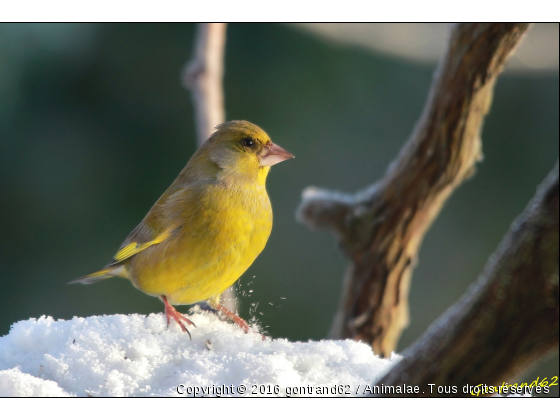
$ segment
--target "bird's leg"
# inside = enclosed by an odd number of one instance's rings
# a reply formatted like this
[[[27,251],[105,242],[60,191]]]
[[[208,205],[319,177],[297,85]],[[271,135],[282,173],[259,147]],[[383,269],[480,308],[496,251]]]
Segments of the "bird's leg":
[[[161,295],[160,298],[164,304],[165,308],[165,314],[167,322],[167,326],[169,326],[171,317],[173,318],[179,325],[183,332],[187,332],[191,340],[192,340],[191,334],[183,323],[184,322],[195,327],[197,326],[194,323],[177,311],[168,301],[165,295]]]
[[[230,311],[222,305],[217,303],[214,307],[228,318],[232,320],[235,323],[247,333],[250,331],[250,328],[246,321],[241,318]]]

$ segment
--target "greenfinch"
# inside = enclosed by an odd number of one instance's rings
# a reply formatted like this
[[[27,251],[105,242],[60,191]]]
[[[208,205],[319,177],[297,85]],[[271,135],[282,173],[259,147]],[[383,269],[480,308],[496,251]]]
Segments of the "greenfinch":
[[[159,297],[164,304],[167,326],[172,318],[190,335],[186,325],[195,325],[172,306],[206,301],[213,308],[223,313],[247,332],[250,328],[246,322],[220,304],[220,295],[247,270],[264,248],[271,232],[272,224],[272,210],[265,184],[271,166],[295,156],[273,143],[262,129],[248,121],[230,121],[218,126],[213,134],[194,154],[175,180],[153,206],[141,222],[127,237],[110,263],[100,270],[71,282],[89,284],[114,276],[128,278],[136,288],[149,295]]]

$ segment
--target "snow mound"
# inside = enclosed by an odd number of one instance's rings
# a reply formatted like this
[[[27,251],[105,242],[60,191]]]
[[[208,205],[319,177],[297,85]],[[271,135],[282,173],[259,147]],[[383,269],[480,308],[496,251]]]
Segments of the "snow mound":
[[[236,326],[220,320],[213,313],[199,313],[188,316],[198,327],[191,329],[193,341],[173,322],[168,329],[163,314],[98,316],[57,321],[50,317],[21,321],[12,325],[9,334],[0,338],[0,396],[195,396],[232,396],[303,395],[318,395],[318,391],[350,392],[350,396],[355,396],[356,389],[376,381],[402,357],[394,355],[389,359],[378,358],[366,344],[350,341],[289,342],[285,339],[263,339],[256,333],[245,334]]]

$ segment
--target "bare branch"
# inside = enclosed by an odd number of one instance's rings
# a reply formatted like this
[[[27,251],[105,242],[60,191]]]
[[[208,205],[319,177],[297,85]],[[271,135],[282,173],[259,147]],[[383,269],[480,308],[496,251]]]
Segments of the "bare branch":
[[[408,324],[408,295],[411,275],[421,243],[427,230],[449,196],[462,182],[474,173],[475,165],[481,158],[480,132],[483,120],[490,107],[494,85],[507,57],[518,43],[529,24],[459,24],[452,28],[447,51],[440,63],[425,109],[411,137],[385,175],[376,185],[354,195],[335,194],[315,189],[304,190],[303,200],[298,212],[299,219],[309,227],[330,229],[339,239],[343,250],[350,260],[344,281],[342,298],[331,332],[333,338],[349,337],[371,343],[376,355],[387,356],[394,350],[402,331]]]
[[[183,75],[183,83],[191,92],[194,105],[198,146],[202,145],[214,131],[215,127],[225,121],[225,116],[223,86],[224,62],[226,33],[227,23],[199,23],[197,31],[194,56],[185,68]],[[223,305],[229,310],[235,313],[237,309],[234,285],[221,294]]]
[[[403,358],[378,384],[395,385],[405,382],[409,385],[418,385],[425,395],[429,394],[428,383],[440,386],[456,386],[460,389],[466,384],[495,386],[512,380],[532,364],[559,347],[559,192],[558,175],[558,162],[553,170],[541,185],[532,201],[514,223],[477,281],[459,301],[430,326],[426,333],[403,353]]]
[[[196,117],[197,139],[200,146],[210,135],[216,126],[225,121],[223,86],[225,40],[227,23],[202,23],[198,24],[194,56],[183,72],[183,85],[190,89],[192,94]]]

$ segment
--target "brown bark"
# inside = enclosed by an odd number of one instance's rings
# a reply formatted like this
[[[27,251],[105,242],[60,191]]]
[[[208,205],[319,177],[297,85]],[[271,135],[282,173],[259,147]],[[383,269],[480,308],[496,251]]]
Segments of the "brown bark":
[[[300,220],[310,227],[330,229],[338,238],[342,248],[350,261],[344,280],[342,298],[331,332],[331,338],[352,338],[370,343],[375,353],[387,357],[395,348],[402,331],[408,324],[408,295],[412,270],[424,235],[450,195],[462,182],[474,173],[476,162],[481,159],[480,133],[483,120],[490,107],[494,85],[507,57],[518,43],[529,24],[486,24],[457,24],[452,29],[447,50],[439,65],[425,109],[411,137],[381,180],[369,188],[354,195],[335,194],[314,189],[305,190],[298,214]]]
[[[489,260],[482,274],[461,299],[437,320],[432,325],[422,337],[403,353],[403,359],[377,384],[390,385],[418,385],[422,395],[442,395],[435,392],[431,394],[429,384],[437,386],[456,386],[459,396],[465,384],[496,386],[512,380],[532,364],[558,348],[559,342],[559,205],[558,162],[520,217],[515,221],[495,253]]]

